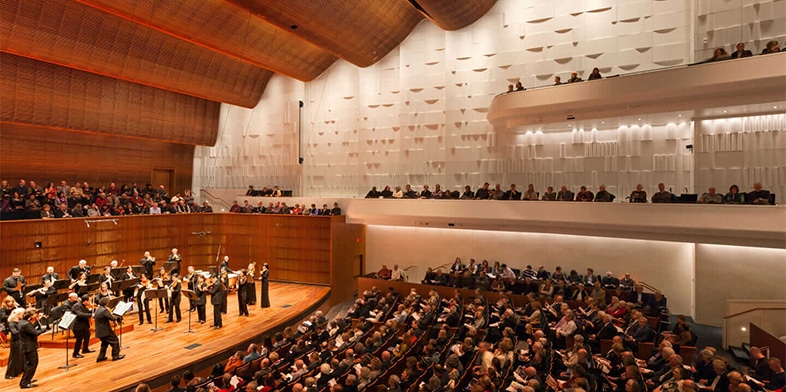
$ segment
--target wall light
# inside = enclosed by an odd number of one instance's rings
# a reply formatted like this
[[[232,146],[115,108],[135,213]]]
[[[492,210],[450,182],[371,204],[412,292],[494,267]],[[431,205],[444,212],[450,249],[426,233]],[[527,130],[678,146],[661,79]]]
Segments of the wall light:
[[[746,332],[747,330],[747,328],[743,326],[743,327],[740,328],[742,332]]]

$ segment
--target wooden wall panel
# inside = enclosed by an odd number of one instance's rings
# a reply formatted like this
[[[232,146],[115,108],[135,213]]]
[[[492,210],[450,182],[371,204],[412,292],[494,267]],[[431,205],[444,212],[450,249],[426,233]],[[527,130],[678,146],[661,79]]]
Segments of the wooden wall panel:
[[[190,188],[193,170],[194,146],[189,145],[123,137],[89,134],[7,123],[0,123],[0,133],[3,139],[0,145],[0,177],[15,185],[19,179],[33,180],[40,186],[45,186],[49,181],[58,184],[60,180],[65,180],[70,184],[87,181],[92,185],[108,185],[111,181],[119,184],[137,182],[141,186],[150,181],[153,168],[174,168],[176,190],[180,191]]]
[[[344,216],[336,217],[332,220],[331,238],[331,282],[332,294],[331,303],[336,299],[350,298],[358,289],[358,279],[356,274],[363,274],[360,270],[365,263],[365,251],[366,247],[365,236],[365,225],[349,224],[345,223]]]
[[[319,217],[231,214],[183,214],[179,215],[137,216],[116,218],[117,224],[107,219],[82,219],[78,218],[51,220],[0,221],[0,277],[7,277],[15,266],[22,268],[22,274],[36,282],[47,266],[52,265],[60,274],[64,273],[81,259],[86,259],[89,265],[105,266],[113,259],[126,260],[126,265],[137,265],[144,252],[148,251],[160,261],[164,261],[173,247],[177,247],[183,256],[184,266],[193,265],[198,269],[206,270],[216,264],[216,256],[221,246],[220,257],[230,255],[230,266],[234,269],[244,269],[250,261],[269,262],[271,269],[270,279],[326,285],[347,285],[347,280],[337,280],[336,270],[346,271],[342,258],[362,251],[364,245],[354,239],[363,226],[344,224],[344,217]],[[332,297],[342,300],[350,297],[340,293]],[[348,248],[344,245],[336,247],[332,243],[353,244]],[[35,248],[35,242],[41,242],[41,248]],[[351,249],[339,252],[335,249]]]

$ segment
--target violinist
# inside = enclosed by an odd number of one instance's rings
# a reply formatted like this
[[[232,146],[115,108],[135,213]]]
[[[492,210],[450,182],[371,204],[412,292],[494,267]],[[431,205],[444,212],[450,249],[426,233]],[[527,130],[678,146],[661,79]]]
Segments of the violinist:
[[[145,315],[147,316],[148,324],[152,324],[152,320],[150,310],[149,301],[144,294],[146,289],[152,289],[152,282],[148,279],[147,275],[143,273],[140,278],[140,282],[137,286],[137,303],[139,307],[139,324],[140,326],[144,324]]]
[[[176,267],[172,269],[174,273],[175,272],[179,273],[181,269],[182,256],[178,253],[178,249],[174,247],[171,251],[171,253],[168,258],[168,262],[172,262],[176,263]]]
[[[153,269],[155,265],[155,258],[151,256],[149,251],[145,251],[143,258],[140,260],[140,264],[145,268],[145,272],[149,278],[154,276],[153,275]]]
[[[0,306],[0,331],[7,334],[9,330],[8,327],[8,319],[10,315],[14,310],[14,309],[19,308],[15,300],[11,296],[6,296],[2,302],[2,306]]]
[[[194,290],[198,298],[194,303],[195,308],[198,314],[198,319],[201,324],[206,324],[206,312],[205,308],[206,304],[206,296],[208,292],[208,283],[202,274],[197,275],[197,280],[195,285]]]
[[[49,280],[53,282],[60,279],[60,278],[59,274],[55,272],[55,270],[53,266],[48,266],[46,272],[43,276],[42,274],[41,282],[43,285],[44,281]]]
[[[113,315],[106,307],[110,298],[102,298],[99,303],[99,307],[95,310],[95,336],[101,340],[101,349],[95,362],[101,362],[107,359],[106,356],[107,347],[112,346],[112,360],[115,361],[123,359],[125,355],[120,354],[120,345],[116,334],[110,325],[110,321],[116,322],[120,322],[121,317]]]
[[[7,379],[12,379],[23,373],[24,369],[24,356],[23,356],[21,339],[19,333],[18,324],[24,312],[24,308],[14,308],[7,317],[8,331],[11,335],[10,340],[10,345],[8,361],[5,377]]]
[[[33,383],[33,378],[38,366],[38,336],[46,331],[45,330],[37,329],[32,325],[37,322],[38,313],[33,309],[28,309],[24,311],[21,319],[18,324],[25,364],[24,368],[24,372],[20,382],[20,388],[35,388],[37,385]]]
[[[247,305],[252,306],[256,305],[256,295],[255,278],[256,262],[249,263],[246,275],[247,277],[248,283],[246,286],[246,297]]]
[[[121,280],[126,280],[135,279],[139,277],[134,273],[132,266],[128,266],[125,273],[121,276]],[[122,291],[125,297],[125,302],[130,302],[133,300],[134,296],[135,287],[132,286]]]
[[[197,275],[193,266],[189,266],[187,275],[183,279],[183,283],[187,284],[187,288],[192,291],[196,291]],[[193,300],[189,300],[189,312],[195,311],[195,304]]]
[[[244,316],[249,317],[248,307],[246,303],[247,299],[247,292],[246,285],[248,285],[247,278],[245,269],[238,271],[238,277],[237,296],[238,300],[239,316]]]
[[[92,311],[92,306],[90,302],[89,296],[86,294],[81,297],[81,301],[74,303],[71,308],[71,312],[76,316],[72,328],[75,338],[74,349],[72,355],[73,358],[84,358],[80,353],[80,347],[82,353],[90,353],[95,352],[89,349],[90,333],[90,320],[93,316]]]
[[[78,262],[78,265],[74,266],[69,270],[68,275],[72,282],[76,281],[82,272],[86,275],[89,274],[90,269],[87,265],[87,261],[83,259]]]
[[[170,275],[167,273],[164,267],[160,267],[158,275],[153,279],[156,280],[159,288],[163,288],[167,287],[170,283],[171,279]],[[159,313],[163,313],[169,309],[169,297],[159,298],[158,301]]]
[[[105,266],[102,273],[99,277],[99,282],[103,284],[103,283],[107,283],[108,289],[112,290],[111,289],[113,283],[116,279],[111,273],[112,270],[110,266]]]
[[[261,290],[260,297],[261,307],[264,308],[270,307],[269,292],[269,281],[268,283],[269,275],[269,268],[268,263],[263,263],[263,267],[261,271]]]
[[[113,292],[109,289],[109,285],[105,282],[100,284],[99,292],[95,295],[94,303],[98,303],[102,298],[110,298],[111,300]]]
[[[11,276],[5,279],[3,283],[3,290],[11,297],[22,307],[25,307],[26,302],[24,297],[22,294],[23,290],[27,283],[19,268],[14,268]]]
[[[180,323],[181,319],[181,308],[180,310],[181,292],[182,285],[179,277],[179,273],[173,270],[171,274],[171,282],[168,287],[169,295],[170,296],[168,312],[168,318],[167,323],[173,322],[173,315],[176,315],[176,322]]]
[[[215,279],[213,284],[208,291],[211,295],[211,303],[213,306],[213,311],[214,319],[213,328],[218,329],[222,328],[222,318],[221,314],[222,308],[225,304],[226,300],[225,295],[225,288],[223,282],[219,279]]]
[[[219,279],[222,284],[224,292],[224,300],[222,304],[221,313],[223,314],[227,314],[227,303],[226,296],[231,288],[229,284],[229,280],[228,271],[229,271],[226,267],[222,267],[220,271],[220,275]]]

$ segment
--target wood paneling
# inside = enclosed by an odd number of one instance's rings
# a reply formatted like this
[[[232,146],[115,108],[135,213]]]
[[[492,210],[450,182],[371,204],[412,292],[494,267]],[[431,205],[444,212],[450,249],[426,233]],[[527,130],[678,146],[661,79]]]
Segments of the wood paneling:
[[[190,188],[193,169],[194,146],[189,145],[114,136],[89,134],[14,124],[2,123],[0,127],[2,138],[0,145],[0,177],[14,184],[20,179],[33,180],[40,186],[46,186],[49,181],[59,184],[60,180],[66,180],[71,186],[77,181],[87,181],[92,185],[108,185],[111,181],[120,184],[137,182],[141,186],[150,181],[153,167],[174,168],[176,191],[180,191]]]
[[[346,224],[342,216],[334,219],[332,223],[332,230],[331,249],[332,257],[331,286],[333,291],[333,295],[337,298],[347,298],[352,297],[354,293],[358,291],[358,279],[355,274],[356,267],[361,266],[365,264],[365,225]]]
[[[135,216],[118,218],[117,223],[73,218],[67,219],[0,222],[0,277],[8,276],[14,267],[21,267],[23,275],[36,281],[51,264],[61,275],[82,259],[87,260],[89,265],[105,266],[113,259],[126,260],[126,265],[137,265],[144,252],[148,251],[159,260],[165,259],[173,247],[178,248],[183,257],[184,266],[191,265],[204,270],[215,265],[220,245],[220,258],[229,255],[232,269],[243,269],[250,261],[268,262],[271,270],[270,279],[284,281],[328,285],[342,288],[333,297],[343,301],[353,293],[345,287],[352,287],[349,263],[364,251],[364,241],[357,241],[362,235],[363,225],[345,224],[343,216],[325,217],[236,214],[183,214],[176,215]],[[41,248],[35,248],[35,242],[41,242]]]

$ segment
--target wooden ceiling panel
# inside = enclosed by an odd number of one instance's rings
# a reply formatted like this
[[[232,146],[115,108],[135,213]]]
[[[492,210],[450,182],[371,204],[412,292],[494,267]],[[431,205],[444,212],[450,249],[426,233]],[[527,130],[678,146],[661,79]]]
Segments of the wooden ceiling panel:
[[[398,46],[424,17],[406,1],[398,0],[357,1],[335,0],[291,0],[287,1],[275,0],[229,0],[251,11],[256,15],[281,28],[290,29],[299,36],[319,46],[356,65],[363,67],[372,65]]]
[[[2,51],[175,92],[246,107],[254,107],[258,102],[272,72],[195,44],[174,37],[148,27],[76,2],[64,0],[3,0],[0,10],[0,31],[3,37],[0,46]]]
[[[213,50],[290,77],[304,81],[313,80],[338,59],[331,53],[292,33],[289,28],[283,29],[273,25],[254,15],[250,11],[225,0],[173,1],[140,0],[132,1],[101,0],[77,0],[88,5],[170,34],[181,39],[193,42]]]
[[[6,53],[0,53],[0,122],[4,123],[33,125],[51,128],[139,138],[195,145],[214,145],[217,137],[220,103],[77,70]]]
[[[419,4],[427,14],[428,18],[442,29],[450,31],[458,30],[467,26],[473,23],[488,12],[496,2],[496,0],[477,0],[467,1],[445,0],[417,0],[417,4]]]

